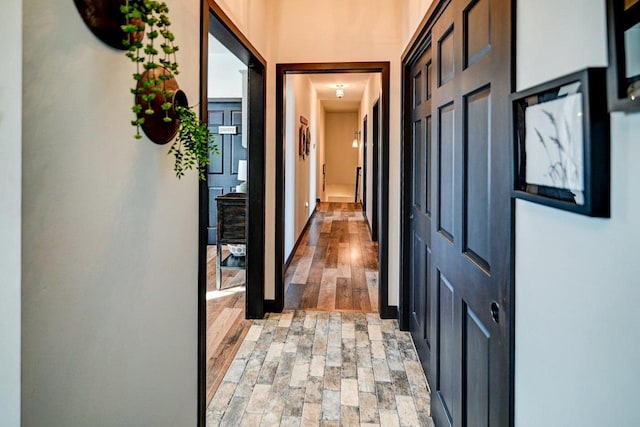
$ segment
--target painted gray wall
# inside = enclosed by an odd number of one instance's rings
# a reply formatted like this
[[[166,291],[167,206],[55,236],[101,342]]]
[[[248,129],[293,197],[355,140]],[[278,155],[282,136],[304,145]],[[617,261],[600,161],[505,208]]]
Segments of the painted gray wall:
[[[22,0],[15,0],[3,6],[3,16],[6,21],[0,28],[0,37],[5,43],[2,64],[0,68],[0,265],[0,424],[4,427],[18,427],[20,423],[20,355],[21,297],[21,153],[22,146],[21,133],[22,101],[21,93],[22,69]]]
[[[626,115],[617,113],[611,115],[611,219],[593,219],[518,200],[516,207],[516,365],[515,414],[517,427],[550,426],[574,426],[589,427],[604,426],[629,427],[638,426],[637,391],[640,382],[640,330],[637,326],[637,303],[640,299],[640,269],[636,249],[640,240],[640,192],[637,187],[640,171],[636,164],[640,161],[640,114]],[[517,22],[517,86],[522,89],[588,66],[603,66],[607,64],[605,2],[600,0],[519,0]]]
[[[24,3],[23,249],[22,418],[23,426],[192,426],[196,424],[197,364],[197,250],[198,200],[196,175],[192,172],[180,182],[174,177],[172,158],[166,155],[168,146],[158,146],[145,139],[133,140],[134,129],[129,125],[133,65],[123,54],[98,41],[83,23],[72,2],[33,1]],[[169,0],[173,29],[181,49],[177,56],[182,70],[178,80],[192,102],[197,103],[199,87],[199,50],[185,47],[199,45],[199,1]]]

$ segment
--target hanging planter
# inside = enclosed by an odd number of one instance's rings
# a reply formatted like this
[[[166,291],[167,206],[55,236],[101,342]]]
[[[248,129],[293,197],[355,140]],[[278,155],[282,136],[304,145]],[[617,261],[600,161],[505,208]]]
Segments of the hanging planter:
[[[156,144],[163,145],[172,140],[176,135],[180,126],[180,120],[175,107],[188,107],[188,101],[185,93],[180,89],[176,80],[169,71],[162,67],[145,71],[142,75],[136,86],[135,104],[140,107],[136,115],[136,121],[140,120],[140,126],[149,139]],[[167,79],[161,79],[160,76],[172,76]]]
[[[127,0],[120,10],[129,24],[121,26],[124,32],[132,35],[144,30],[146,35],[145,43],[133,37],[124,38],[123,44],[127,49],[126,56],[137,66],[133,78],[136,86],[130,90],[135,97],[132,111],[136,116],[131,122],[136,128],[135,138],[141,138],[140,129],[156,144],[166,144],[177,136],[169,151],[175,157],[174,170],[178,178],[183,177],[186,170],[197,168],[201,180],[206,180],[206,168],[210,161],[210,153],[218,153],[213,136],[206,125],[199,120],[197,114],[188,104],[186,94],[181,90],[175,77],[179,72],[176,54],[179,48],[174,42],[175,37],[170,28],[169,10],[166,3],[146,0]]]
[[[179,74],[176,53],[179,49],[175,43],[175,37],[170,28],[169,9],[166,3],[152,0],[73,0],[85,23],[98,38],[114,48],[125,50],[128,58],[137,66],[133,74],[134,86],[130,89],[135,102],[131,109],[135,117],[130,123],[136,127],[135,139],[142,139],[141,129],[153,143],[163,145],[176,138],[169,151],[175,158],[174,169],[178,178],[184,176],[185,171],[196,167],[202,180],[206,180],[206,169],[210,162],[210,155],[219,153],[213,137],[206,124],[201,122],[193,108],[188,106],[186,94],[180,89],[175,76]]]
[[[131,42],[141,41],[144,35],[143,31],[138,31],[127,34],[123,31],[122,26],[126,25],[130,22],[137,26],[143,23],[139,20],[128,21],[121,11],[121,6],[126,5],[126,0],[74,0],[74,3],[80,15],[87,26],[94,35],[106,44],[116,49],[123,50],[128,50],[122,43],[125,38],[131,37]]]

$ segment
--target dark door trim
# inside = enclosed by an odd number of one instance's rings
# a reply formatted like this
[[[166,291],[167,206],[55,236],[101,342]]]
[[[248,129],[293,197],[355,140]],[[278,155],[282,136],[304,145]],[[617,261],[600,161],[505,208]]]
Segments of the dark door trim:
[[[276,65],[276,180],[275,266],[275,300],[267,301],[269,310],[278,312],[282,311],[284,304],[284,151],[284,101],[285,75],[290,74],[351,73],[381,73],[382,81],[382,126],[380,150],[380,157],[382,161],[381,175],[379,184],[380,204],[382,208],[379,214],[380,234],[378,255],[379,259],[379,313],[382,318],[396,318],[397,308],[388,304],[388,254],[389,250],[388,239],[389,165],[389,110],[390,62],[344,62],[342,63],[303,63],[281,64]]]
[[[372,110],[372,124],[373,128],[372,137],[372,176],[373,182],[379,182],[380,136],[380,99],[377,99]],[[379,223],[378,219],[381,206],[379,202],[379,188],[375,187],[372,190],[371,223],[371,236],[373,241],[378,241],[378,237]]]
[[[248,87],[247,136],[248,140],[247,157],[250,167],[248,168],[247,213],[246,303],[245,314],[247,318],[262,318],[264,314],[264,272],[265,260],[264,256],[265,212],[264,204],[265,194],[265,153],[266,61],[218,5],[212,0],[202,0],[201,6],[200,83],[200,117],[208,123],[207,101],[208,65],[208,34],[210,33],[244,63],[248,66]],[[199,427],[205,427],[206,399],[206,291],[207,285],[206,270],[208,195],[206,182],[199,181],[198,262],[198,360],[197,421]]]

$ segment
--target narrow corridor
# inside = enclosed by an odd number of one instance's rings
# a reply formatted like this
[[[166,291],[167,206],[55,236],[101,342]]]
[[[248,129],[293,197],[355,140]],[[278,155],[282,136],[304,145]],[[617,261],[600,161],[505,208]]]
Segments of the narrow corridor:
[[[350,203],[321,203],[302,238],[286,274],[286,312],[268,314],[266,318],[253,321],[236,354],[209,405],[206,416],[206,427],[221,426],[425,426],[432,427],[429,390],[409,332],[399,332],[396,320],[381,320],[377,313],[377,243],[373,243],[359,204]]]

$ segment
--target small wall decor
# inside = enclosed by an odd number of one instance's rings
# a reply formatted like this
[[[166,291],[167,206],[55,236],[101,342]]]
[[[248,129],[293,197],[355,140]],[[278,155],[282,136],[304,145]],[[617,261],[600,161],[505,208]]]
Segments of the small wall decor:
[[[298,140],[298,154],[304,161],[305,157],[305,150],[306,142],[305,140],[306,136],[305,127],[304,125],[300,125],[299,129]]]
[[[300,123],[298,138],[298,154],[300,158],[305,159],[309,155],[310,151],[310,132],[308,126],[309,123],[308,119],[301,115],[299,116],[301,125]]]
[[[609,54],[608,87],[609,94],[608,98],[609,110],[614,111],[640,111],[640,0],[607,0]]]
[[[602,68],[589,68],[511,95],[513,110],[514,186],[514,197],[590,216],[609,217],[609,170],[609,118],[606,106],[606,70]]]

